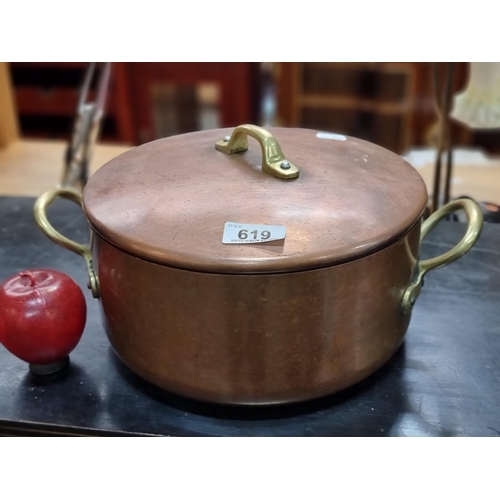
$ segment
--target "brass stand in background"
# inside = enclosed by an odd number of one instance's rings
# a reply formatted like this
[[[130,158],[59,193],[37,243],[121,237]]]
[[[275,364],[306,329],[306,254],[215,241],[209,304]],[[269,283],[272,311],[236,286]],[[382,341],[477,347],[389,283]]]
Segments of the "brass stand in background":
[[[91,85],[96,73],[96,63],[89,64],[81,87],[70,141],[67,148],[64,160],[64,166],[61,187],[72,188],[82,190],[88,180],[89,172],[89,166],[94,146],[99,136],[101,123],[104,113],[106,100],[109,84],[111,68],[111,63],[102,63],[100,74],[96,84],[95,97],[93,101],[88,99],[91,93]]]

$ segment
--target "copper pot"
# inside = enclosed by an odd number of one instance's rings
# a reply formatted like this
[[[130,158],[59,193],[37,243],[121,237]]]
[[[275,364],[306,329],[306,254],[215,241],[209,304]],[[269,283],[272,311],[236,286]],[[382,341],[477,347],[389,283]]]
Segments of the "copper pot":
[[[82,194],[62,188],[44,194],[36,201],[35,214],[41,229],[57,243],[86,257],[90,287],[101,304],[105,326],[111,345],[125,364],[146,380],[166,390],[205,401],[235,404],[272,404],[306,400],[339,391],[370,375],[388,360],[402,343],[425,272],[457,260],[474,245],[482,228],[482,210],[468,198],[452,202],[420,224],[427,200],[426,186],[417,171],[396,154],[363,140],[300,129],[273,128],[267,131],[249,124],[230,130],[211,130],[167,138],[139,146],[107,163],[92,176]],[[92,243],[88,248],[66,239],[50,226],[45,210],[59,195],[81,203],[92,229]],[[469,221],[465,237],[450,252],[426,261],[419,261],[419,242],[444,215],[464,208]],[[248,135],[258,140],[248,145]]]

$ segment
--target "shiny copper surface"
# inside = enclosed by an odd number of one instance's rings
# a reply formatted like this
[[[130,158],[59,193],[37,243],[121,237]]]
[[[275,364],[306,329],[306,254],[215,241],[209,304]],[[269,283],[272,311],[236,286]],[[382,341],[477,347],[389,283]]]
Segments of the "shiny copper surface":
[[[407,235],[383,250],[356,261],[315,270],[281,274],[247,275],[202,273],[153,264],[129,255],[96,236],[94,250],[101,290],[101,303],[110,342],[120,358],[135,372],[155,385],[172,392],[207,401],[235,404],[263,404],[299,401],[329,394],[350,386],[372,373],[388,360],[402,342],[411,316],[402,314],[401,303],[403,294],[410,281],[418,253],[420,221]]]
[[[344,141],[318,138],[315,130],[269,128],[288,159],[300,168],[300,178],[286,181],[270,176],[259,168],[263,153],[255,139],[250,139],[248,152],[229,156],[215,149],[214,142],[231,133],[232,129],[211,130],[167,138],[139,146],[106,164],[90,179],[84,191],[84,208],[91,224],[100,235],[118,248],[143,259],[177,268],[215,273],[253,274],[280,273],[325,267],[360,258],[384,248],[401,238],[420,218],[427,200],[425,184],[418,173],[399,156],[370,143],[349,137]],[[287,226],[287,236],[282,244],[226,245],[221,244],[224,225],[226,221]]]

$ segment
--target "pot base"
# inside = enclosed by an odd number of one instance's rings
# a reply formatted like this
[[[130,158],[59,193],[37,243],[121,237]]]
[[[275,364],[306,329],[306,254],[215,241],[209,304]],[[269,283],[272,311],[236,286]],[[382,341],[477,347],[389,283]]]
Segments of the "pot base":
[[[197,388],[179,385],[170,381],[160,380],[153,374],[139,366],[134,366],[122,358],[112,345],[113,351],[121,364],[147,383],[174,396],[185,398],[203,403],[235,407],[266,407],[271,406],[276,407],[303,403],[330,396],[352,387],[370,377],[387,364],[403,344],[404,337],[388,355],[386,359],[381,359],[378,363],[352,374],[350,378],[343,378],[343,380],[332,381],[319,386],[314,386],[307,390],[290,392],[285,394],[271,396],[267,394],[255,395],[252,399],[242,398],[237,394],[222,394],[212,391],[201,391]]]

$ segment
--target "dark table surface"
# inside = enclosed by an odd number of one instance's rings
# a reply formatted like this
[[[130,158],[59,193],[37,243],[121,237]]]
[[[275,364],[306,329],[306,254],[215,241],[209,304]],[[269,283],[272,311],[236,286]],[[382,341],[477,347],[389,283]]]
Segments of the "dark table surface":
[[[88,305],[87,325],[81,341],[71,355],[71,364],[63,372],[49,376],[33,376],[26,365],[0,345],[0,435],[22,434],[107,435],[134,434],[181,436],[499,436],[500,429],[500,225],[486,224],[479,240],[473,250],[457,262],[429,274],[414,310],[412,320],[403,345],[390,361],[374,375],[354,387],[332,396],[306,403],[280,407],[242,408],[203,404],[166,393],[139,379],[117,359],[110,347],[102,326],[98,304],[86,287],[86,271],[83,259],[49,241],[37,227],[32,216],[33,199],[0,197],[0,281],[24,269],[41,267],[58,269],[72,276],[84,290]],[[71,238],[84,242],[90,233],[78,206],[61,199],[49,210],[50,218],[59,230]],[[442,222],[428,237],[423,247],[422,257],[437,255],[456,243],[464,233],[466,226],[457,222]]]

